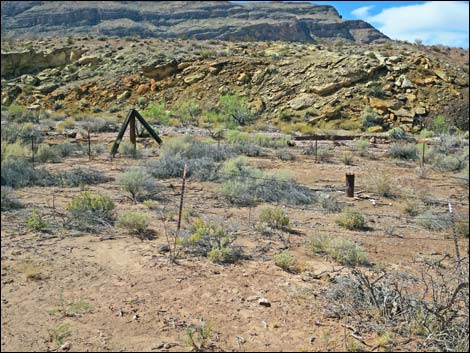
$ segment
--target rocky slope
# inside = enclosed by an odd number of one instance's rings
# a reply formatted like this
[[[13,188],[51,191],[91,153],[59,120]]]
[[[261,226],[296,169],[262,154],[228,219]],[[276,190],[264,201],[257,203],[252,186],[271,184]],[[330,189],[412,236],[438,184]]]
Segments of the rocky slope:
[[[184,102],[195,100],[206,111],[217,108],[221,94],[238,94],[246,99],[254,113],[270,125],[290,126],[291,131],[300,130],[302,126],[311,126],[325,129],[336,128],[353,130],[361,127],[361,113],[369,106],[384,119],[383,127],[375,126],[374,131],[400,126],[409,131],[421,129],[419,122],[443,114],[459,122],[461,128],[468,129],[468,51],[441,47],[428,47],[399,43],[376,45],[345,44],[341,45],[258,42],[254,43],[210,41],[103,38],[82,37],[69,44],[65,38],[15,43],[15,52],[8,52],[7,43],[2,48],[2,106],[17,103],[39,110],[55,108],[68,114],[123,111],[134,106],[144,109],[148,104],[165,102],[167,109],[174,111]],[[44,60],[37,59],[54,53],[58,57],[47,61],[54,67],[44,68]]]
[[[362,21],[343,21],[334,7],[315,5],[308,3],[288,3],[278,2],[237,4],[226,1],[153,1],[144,2],[116,1],[2,1],[1,10],[1,19],[2,37],[45,35],[67,35],[79,33],[89,33],[124,36],[135,35],[146,37],[175,38],[251,40],[277,40],[311,42],[317,39],[342,39],[362,43],[382,42],[389,39],[367,23]]]

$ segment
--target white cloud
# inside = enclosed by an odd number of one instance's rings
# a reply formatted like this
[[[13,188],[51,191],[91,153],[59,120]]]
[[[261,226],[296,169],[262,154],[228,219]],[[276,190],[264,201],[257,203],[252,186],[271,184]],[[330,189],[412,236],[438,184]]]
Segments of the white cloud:
[[[364,6],[356,9],[351,12],[352,15],[359,18],[365,18],[369,16],[369,11],[375,6],[373,5],[369,6]]]
[[[388,8],[375,15],[368,15],[368,10],[364,11],[359,8],[359,13],[366,13],[362,18],[375,26],[382,32],[393,39],[412,41],[416,39],[421,39],[426,44],[442,44],[451,46],[468,48],[469,44],[469,6],[468,2],[456,1],[431,1],[422,4]]]

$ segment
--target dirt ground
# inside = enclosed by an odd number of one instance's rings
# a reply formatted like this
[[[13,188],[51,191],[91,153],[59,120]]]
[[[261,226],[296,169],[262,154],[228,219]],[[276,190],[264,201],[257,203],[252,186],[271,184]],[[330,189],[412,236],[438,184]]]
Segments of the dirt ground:
[[[366,215],[369,228],[364,231],[347,231],[335,224],[336,214],[328,214],[313,207],[284,207],[293,223],[290,249],[300,263],[301,271],[294,273],[285,272],[274,264],[273,257],[284,249],[284,244],[276,238],[265,238],[255,230],[262,204],[253,208],[232,206],[220,195],[218,183],[187,181],[184,208],[188,212],[212,219],[237,229],[238,241],[246,258],[235,264],[222,266],[212,263],[207,259],[184,256],[172,265],[161,248],[166,244],[160,210],[176,210],[179,201],[180,179],[162,180],[166,194],[154,209],[130,201],[115,181],[86,187],[110,195],[117,205],[117,212],[130,209],[144,212],[151,216],[152,239],[141,239],[128,235],[118,227],[99,234],[89,234],[58,227],[47,233],[28,232],[23,222],[31,208],[36,207],[58,222],[72,196],[80,192],[80,188],[22,188],[15,193],[25,208],[1,213],[1,347],[2,351],[53,351],[64,345],[74,351],[190,351],[192,347],[187,340],[186,327],[205,322],[212,330],[205,350],[225,351],[345,351],[347,347],[345,322],[327,316],[324,294],[333,276],[350,271],[324,256],[308,256],[305,243],[309,236],[321,234],[355,240],[367,250],[372,265],[364,270],[372,274],[379,269],[415,274],[426,259],[445,255],[454,256],[454,245],[450,233],[427,232],[401,211],[406,197],[424,191],[440,201],[438,209],[445,213],[447,209],[446,199],[451,201],[458,212],[468,212],[468,189],[449,173],[431,172],[426,179],[419,178],[415,173],[416,162],[398,163],[386,157],[387,144],[379,143],[369,149],[373,158],[355,156],[352,166],[342,164],[339,157],[342,151],[354,148],[354,141],[345,141],[335,146],[335,157],[329,162],[315,162],[314,157],[302,155],[302,143],[291,149],[297,157],[294,161],[282,161],[272,156],[249,159],[253,164],[267,171],[289,170],[298,182],[311,188],[327,190],[345,204],[353,205]],[[83,157],[68,158],[63,163],[47,165],[51,169],[66,169],[78,165],[95,168],[114,178],[128,167],[141,162],[122,157],[110,161],[104,154],[90,161]],[[376,197],[371,201],[370,178],[375,175],[388,176],[398,195],[393,198]],[[355,172],[357,198],[347,198],[344,193],[345,172]],[[415,349],[417,342],[411,340],[405,343],[394,342],[393,351]],[[376,336],[364,336],[364,341],[374,348]],[[461,252],[468,250],[468,239],[460,239]],[[260,298],[268,299],[270,306],[259,305]],[[168,225],[175,228],[176,216]],[[314,276],[323,272],[337,271],[321,276]]]

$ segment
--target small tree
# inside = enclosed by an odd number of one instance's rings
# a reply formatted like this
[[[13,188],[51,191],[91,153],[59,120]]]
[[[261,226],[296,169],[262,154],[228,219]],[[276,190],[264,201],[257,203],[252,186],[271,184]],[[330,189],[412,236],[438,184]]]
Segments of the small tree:
[[[225,95],[220,97],[220,101],[223,113],[226,115],[229,125],[234,125],[232,124],[243,126],[247,125],[253,122],[257,118],[250,111],[245,101],[240,97],[236,95]]]

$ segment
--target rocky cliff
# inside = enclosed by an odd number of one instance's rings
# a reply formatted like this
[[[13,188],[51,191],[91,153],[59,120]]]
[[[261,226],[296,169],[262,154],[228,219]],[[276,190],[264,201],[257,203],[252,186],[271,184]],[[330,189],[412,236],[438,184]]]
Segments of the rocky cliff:
[[[312,42],[318,39],[341,39],[361,43],[374,43],[387,41],[387,37],[364,21],[344,21],[333,6],[323,6],[306,3],[295,3],[274,2],[237,4],[226,1],[100,1],[1,1],[1,19],[2,37],[58,35],[71,35],[79,33],[92,33],[103,35],[129,36],[134,35],[142,37],[243,40],[276,40],[306,42]]]
[[[380,131],[399,126],[408,131],[419,131],[422,122],[442,114],[454,120],[461,129],[468,129],[468,50],[442,47],[428,47],[395,42],[378,45],[368,45],[352,43],[322,44],[267,42],[244,42],[144,39],[114,38],[90,38],[86,36],[75,38],[71,44],[66,38],[46,39],[39,41],[17,41],[13,44],[5,43],[2,47],[2,106],[14,103],[41,110],[56,109],[74,114],[78,111],[85,113],[126,111],[130,106],[144,109],[150,104],[165,103],[166,109],[176,112],[185,103],[195,101],[207,111],[216,108],[222,95],[233,94],[244,98],[255,115],[267,123],[297,131],[307,127],[356,130],[361,127],[361,117],[366,107],[372,108],[383,122],[373,130]],[[55,67],[44,67],[45,59]],[[8,52],[14,46],[15,51]]]

